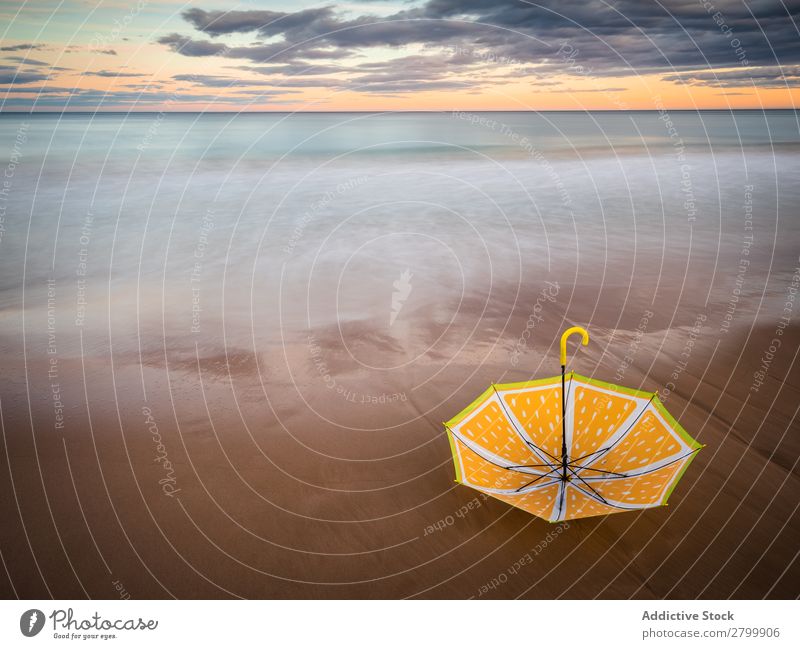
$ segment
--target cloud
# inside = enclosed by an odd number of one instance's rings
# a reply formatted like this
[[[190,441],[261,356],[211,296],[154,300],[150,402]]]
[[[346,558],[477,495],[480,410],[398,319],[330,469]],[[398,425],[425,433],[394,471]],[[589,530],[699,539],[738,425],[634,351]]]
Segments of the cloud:
[[[200,57],[217,56],[238,59],[246,59],[259,63],[268,62],[272,63],[296,61],[300,57],[308,59],[333,59],[342,58],[352,55],[349,51],[319,48],[309,44],[301,44],[295,45],[285,42],[246,46],[228,46],[221,43],[195,39],[174,33],[158,38],[158,43],[167,45],[174,51],[183,55],[191,57]]]
[[[382,95],[392,96],[409,92],[416,93],[430,91],[455,90],[475,90],[477,85],[466,80],[457,81],[457,80],[450,81],[444,80],[440,81],[410,80],[404,80],[381,82],[371,82],[365,85],[359,84],[358,80],[354,80],[348,89],[355,91],[372,93]]]
[[[216,87],[220,88],[264,86],[271,87],[276,85],[274,81],[256,80],[244,80],[236,78],[210,75],[179,74],[172,77],[175,81],[183,81],[206,87]]]
[[[50,66],[50,64],[46,62],[38,60],[20,56],[9,56],[5,57],[7,61],[11,61],[26,65],[41,66]]]
[[[49,74],[38,71],[20,71],[19,68],[15,68],[10,66],[0,65],[0,84],[4,85],[15,84],[27,84],[37,82],[49,80]]]
[[[473,73],[473,67],[481,65],[481,61],[475,58],[454,64],[454,56],[434,55],[410,55],[386,61],[362,63],[354,67],[352,71],[357,74],[351,75],[345,88],[361,92],[387,93],[396,94],[400,93],[475,88],[491,83],[507,81],[505,74],[496,79],[493,74],[479,77]]]
[[[194,8],[186,10],[182,13],[183,18],[198,30],[214,36],[240,32],[246,33],[263,29],[265,34],[269,34],[270,26],[284,18],[288,18],[295,23],[307,21],[311,16],[320,13],[329,13],[331,8],[326,8],[314,10],[303,10],[294,14],[264,10],[236,11],[208,11]]]
[[[86,71],[82,73],[82,76],[91,76],[107,78],[137,77],[148,76],[147,74],[110,70],[101,70],[97,71]]]
[[[725,88],[732,88],[755,87],[772,89],[779,88],[791,88],[800,87],[800,66],[779,67],[775,66],[751,69],[690,72],[679,73],[663,76],[664,80],[696,86],[713,86]]]
[[[550,43],[568,42],[576,49],[580,60],[599,69],[619,67],[636,71],[653,67],[667,68],[703,64],[738,64],[733,43],[744,47],[750,64],[774,64],[800,61],[800,50],[797,46],[797,33],[793,20],[800,15],[800,3],[744,2],[737,0],[714,0],[712,11],[708,11],[700,2],[689,0],[662,0],[661,4],[636,0],[618,0],[614,3],[598,2],[565,3],[561,0],[539,0],[536,4],[511,0],[480,1],[476,0],[430,0],[421,8],[408,13],[438,19],[468,19],[537,36]],[[508,50],[517,58],[527,61],[525,44],[510,38]]]
[[[558,92],[575,93],[593,93],[597,92],[602,93],[617,93],[626,91],[627,89],[623,87],[607,87],[603,88],[578,89],[574,88],[564,88]]]
[[[400,57],[387,61],[375,61],[346,66],[342,65],[314,64],[303,62],[288,64],[260,66],[237,66],[233,68],[270,76],[270,83],[276,86],[315,87],[326,87],[333,90],[347,90],[365,93],[372,92],[379,94],[458,89],[506,81],[506,73],[494,74],[480,78],[464,76],[460,78],[458,72],[468,74],[475,65],[479,67],[484,63],[475,57],[466,62],[458,64],[454,71],[452,51],[435,55],[415,55]],[[340,73],[338,77],[320,75]]]
[[[745,5],[737,0],[716,0],[711,13],[699,2],[688,0],[664,0],[660,3],[618,0],[612,4],[603,2],[566,3],[561,0],[540,0],[536,4],[515,0],[430,0],[418,6],[386,16],[370,15],[347,17],[331,6],[291,12],[260,10],[211,11],[195,8],[184,11],[182,16],[191,27],[215,39],[232,34],[252,33],[271,42],[255,46],[226,48],[218,41],[198,41],[174,33],[162,41],[188,56],[223,56],[265,61],[290,57],[303,58],[310,49],[321,59],[372,47],[386,47],[419,44],[453,46],[464,45],[489,51],[494,56],[540,65],[543,71],[571,73],[557,52],[566,44],[582,68],[617,76],[739,64],[736,49],[741,46],[750,65],[800,63],[800,48],[793,20],[800,17],[800,3],[783,4],[759,1]]]
[[[197,41],[185,36],[175,33],[170,34],[159,38],[157,42],[168,46],[174,51],[189,57],[201,57],[219,55],[224,55],[229,48],[220,43],[211,43],[207,41]]]
[[[16,86],[0,88],[0,91],[21,94],[40,94],[44,95],[53,94],[74,93],[77,89],[70,87],[62,87],[46,85],[47,86],[28,86],[16,88]],[[4,85],[0,83],[0,86]]]
[[[252,66],[248,65],[236,66],[229,66],[234,69],[242,70],[264,75],[304,76],[309,75],[331,74],[347,72],[350,68],[336,64],[331,64],[307,62],[285,63],[287,64]]]
[[[0,51],[11,51],[34,50],[42,50],[47,48],[44,44],[37,44],[25,43],[23,44],[14,45],[8,46],[4,46],[0,47]]]
[[[401,45],[442,40],[453,37],[460,37],[480,31],[482,27],[466,21],[450,21],[432,20],[407,12],[403,12],[386,17],[365,15],[352,19],[342,18],[332,6],[289,13],[257,10],[210,11],[191,9],[183,12],[184,19],[200,31],[215,36],[226,34],[256,32],[263,37],[283,36],[287,44],[298,44],[311,40],[340,47]]]
[[[254,97],[244,91],[233,95],[199,94],[178,93],[161,90],[144,89],[138,92],[134,90],[105,91],[89,89],[42,86],[22,89],[12,88],[12,92],[30,95],[21,97],[5,97],[0,101],[0,105],[5,109],[11,108],[96,109],[122,108],[126,109],[139,108],[144,109],[177,103],[182,104],[197,103],[224,106],[234,105],[241,108],[242,102],[252,102]],[[268,99],[276,105],[284,102],[273,98],[271,93],[260,91],[258,97]]]
[[[146,83],[133,83],[121,84],[122,87],[143,90],[149,90],[166,87],[165,84],[158,82],[148,82]]]

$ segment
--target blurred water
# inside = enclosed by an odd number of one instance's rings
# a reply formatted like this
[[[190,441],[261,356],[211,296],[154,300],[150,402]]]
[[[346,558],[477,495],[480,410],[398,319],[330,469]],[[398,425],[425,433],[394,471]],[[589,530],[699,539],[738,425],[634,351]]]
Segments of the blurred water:
[[[689,285],[701,303],[709,295],[723,302],[730,291],[730,268],[742,245],[744,188],[753,185],[756,241],[751,277],[765,279],[751,288],[762,291],[771,272],[784,272],[797,256],[800,169],[798,115],[792,111],[712,112],[547,113],[259,114],[1,115],[0,164],[6,168],[0,247],[0,334],[5,351],[17,343],[25,310],[37,310],[26,326],[41,327],[50,279],[54,281],[62,353],[76,351],[78,328],[99,352],[113,336],[116,350],[137,350],[144,337],[192,337],[207,344],[285,344],[289,334],[343,322],[373,319],[388,322],[394,282],[408,269],[413,275],[413,293],[404,316],[406,323],[447,325],[465,304],[499,290],[535,293],[544,279],[558,277],[566,284],[588,276],[609,287],[647,278],[653,291],[686,279],[686,268],[697,262]],[[469,332],[481,319],[460,323]]]

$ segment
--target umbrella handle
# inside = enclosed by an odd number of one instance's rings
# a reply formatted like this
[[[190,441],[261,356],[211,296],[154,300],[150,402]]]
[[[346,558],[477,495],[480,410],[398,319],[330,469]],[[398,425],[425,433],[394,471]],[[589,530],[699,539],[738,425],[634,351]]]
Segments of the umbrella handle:
[[[567,354],[566,350],[567,340],[573,334],[578,333],[582,335],[582,344],[587,345],[589,341],[589,335],[585,328],[574,326],[565,331],[562,335],[560,343],[560,361],[562,368],[566,366]]]

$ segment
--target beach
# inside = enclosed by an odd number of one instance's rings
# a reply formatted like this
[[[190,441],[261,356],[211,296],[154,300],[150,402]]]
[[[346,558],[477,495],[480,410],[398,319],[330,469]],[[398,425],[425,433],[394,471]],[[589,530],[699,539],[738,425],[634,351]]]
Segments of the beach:
[[[456,113],[255,115],[1,115],[2,164],[16,160],[4,194],[0,265],[0,411],[2,415],[0,591],[5,598],[422,598],[798,598],[798,538],[800,287],[800,133],[795,112]],[[557,375],[559,335],[572,324],[588,328],[592,342],[570,352],[570,370],[655,393],[687,431],[704,446],[663,508],[551,524],[457,483],[443,424],[490,385]]]

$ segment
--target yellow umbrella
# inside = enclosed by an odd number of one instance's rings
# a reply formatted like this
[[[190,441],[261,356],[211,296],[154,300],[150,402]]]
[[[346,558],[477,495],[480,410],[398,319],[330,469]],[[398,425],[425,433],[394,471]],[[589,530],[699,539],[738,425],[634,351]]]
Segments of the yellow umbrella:
[[[563,333],[560,345],[561,376],[492,386],[445,425],[455,463],[456,481],[499,499],[552,522],[663,506],[701,445],[692,438],[668,412],[656,394],[623,387],[566,371],[566,343],[570,335],[580,332],[584,346],[590,341],[587,330],[574,326]]]

